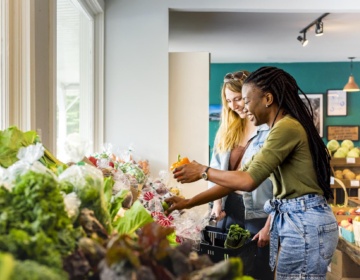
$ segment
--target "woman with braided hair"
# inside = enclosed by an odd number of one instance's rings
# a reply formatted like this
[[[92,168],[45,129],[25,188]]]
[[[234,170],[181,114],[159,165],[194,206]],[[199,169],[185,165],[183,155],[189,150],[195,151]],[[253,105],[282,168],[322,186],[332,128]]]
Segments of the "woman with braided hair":
[[[221,171],[200,164],[195,161],[189,164],[178,167],[173,172],[176,179],[182,183],[188,183],[201,179],[210,180],[217,185],[189,199],[173,197],[166,200],[170,205],[169,212],[178,209],[187,209],[216,199],[236,190],[253,191],[270,175],[273,185],[273,192],[274,198],[266,202],[264,210],[270,214],[265,227],[253,238],[258,239],[258,246],[267,245],[265,235],[270,234],[270,266],[274,270],[276,266],[276,279],[326,279],[327,267],[336,248],[338,239],[338,225],[330,207],[326,202],[332,195],[330,188],[330,156],[313,123],[313,113],[300,98],[299,92],[309,101],[292,76],[281,69],[274,67],[262,67],[254,72],[245,80],[242,90],[246,113],[256,126],[266,123],[271,129],[267,138],[258,153],[238,171]]]

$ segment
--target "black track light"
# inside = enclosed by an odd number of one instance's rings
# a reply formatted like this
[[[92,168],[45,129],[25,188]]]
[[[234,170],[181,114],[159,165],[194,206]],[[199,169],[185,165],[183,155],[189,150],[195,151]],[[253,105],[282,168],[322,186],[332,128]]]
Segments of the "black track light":
[[[303,36],[300,36],[300,34],[297,38],[297,40],[299,40],[304,47],[308,44],[308,40],[306,38],[306,32],[303,32]]]
[[[315,34],[316,36],[320,36],[323,35],[324,29],[324,25],[322,21],[322,19],[326,17],[330,13],[325,13],[315,20],[298,32],[303,34],[303,36],[299,36],[298,35],[297,40],[299,40],[303,46],[306,46],[308,44],[308,40],[306,38],[306,33],[311,27],[315,25]]]
[[[323,34],[323,22],[321,21],[317,21],[315,31],[315,35],[318,36],[322,36]]]

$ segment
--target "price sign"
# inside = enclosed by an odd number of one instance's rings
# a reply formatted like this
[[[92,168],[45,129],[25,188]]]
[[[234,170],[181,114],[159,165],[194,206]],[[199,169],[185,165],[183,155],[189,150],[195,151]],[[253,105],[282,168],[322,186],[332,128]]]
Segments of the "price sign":
[[[358,180],[351,180],[350,182],[350,186],[353,187],[359,187],[360,185],[360,181]]]
[[[335,140],[346,140],[358,141],[359,139],[359,126],[328,126],[327,129],[327,139],[330,140],[334,139]]]

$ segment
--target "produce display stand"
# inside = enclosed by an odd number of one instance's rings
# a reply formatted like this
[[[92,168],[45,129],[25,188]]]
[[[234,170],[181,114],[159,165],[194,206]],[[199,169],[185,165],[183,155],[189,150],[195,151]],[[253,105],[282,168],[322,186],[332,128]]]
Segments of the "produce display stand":
[[[331,158],[331,165],[334,166],[350,166],[359,167],[360,169],[360,158]]]
[[[342,181],[342,180],[335,178],[334,177],[334,181],[338,187],[339,188],[341,188],[344,192],[344,201],[343,205],[339,206],[336,206],[336,196],[334,196],[334,202],[335,206],[332,206],[332,210],[338,222],[341,222],[341,220],[350,218],[354,219],[357,215],[354,214],[350,215],[340,214],[336,214],[341,210],[342,212],[346,212],[350,210],[350,208],[354,208],[349,205],[349,198],[345,186]]]
[[[332,158],[330,162],[331,170],[332,168],[332,173],[335,174],[335,171],[338,170],[349,169],[353,172],[357,174],[360,174],[360,158]],[[345,192],[348,196],[348,191],[351,195],[351,191],[355,189],[359,189],[360,187],[360,180],[355,180],[341,179],[337,178],[338,180],[331,181],[330,183],[333,190],[334,198],[334,204],[338,203],[337,192],[336,190],[344,187],[338,182],[341,181],[345,188]]]
[[[71,163],[65,164],[56,159],[39,141],[39,137],[35,131],[23,132],[14,126],[0,132],[2,153],[6,156],[0,157],[0,174],[1,186],[0,193],[1,207],[0,240],[0,280],[19,279],[169,279],[203,279],[202,274],[212,279],[242,279],[243,271],[240,258],[214,264],[207,256],[197,257],[194,251],[198,249],[201,231],[210,220],[191,209],[183,212],[175,211],[168,215],[164,211],[168,206],[163,200],[173,195],[182,195],[178,184],[169,180],[172,176],[165,171],[159,172],[159,177],[151,179],[148,160],[138,160],[126,150],[115,155],[110,149],[112,145],[104,145],[104,151],[83,158],[82,144],[67,142],[67,149],[73,153]],[[188,240],[194,241],[187,245]]]
[[[342,237],[339,237],[337,248],[338,249],[343,252],[347,254],[356,264],[360,265],[360,247],[359,247],[354,244],[347,241]],[[357,216],[355,215],[336,215],[337,210],[341,209],[345,210],[349,210],[348,204],[350,199],[347,194],[346,188],[344,183],[342,179],[334,178],[334,182],[333,183],[332,188],[340,188],[344,190],[345,199],[344,200],[344,206],[342,207],[333,207],[333,211],[336,217],[338,222],[339,222],[343,219],[348,218],[353,218]],[[343,160],[340,162],[345,162],[344,159],[340,159]],[[336,202],[336,195],[334,199]]]
[[[333,172],[334,174],[336,170],[341,169],[349,169],[355,173],[360,175],[360,158],[331,158],[330,165]],[[345,182],[346,187],[359,187],[360,180],[350,180],[340,179]],[[355,181],[352,183],[351,185],[351,181]]]
[[[359,247],[352,243],[347,242],[344,238],[340,237],[337,245],[337,249],[347,254],[356,264],[360,266],[360,247]]]
[[[349,197],[348,200],[348,205],[351,207],[356,207],[360,206],[360,199],[357,197]]]
[[[348,196],[346,187],[343,181],[343,180],[337,178],[333,178],[331,182],[331,188],[333,189],[337,189],[339,188],[343,190],[344,192],[344,207],[347,207],[348,205]],[[336,204],[337,204],[337,198],[336,191],[333,192],[334,196],[334,200],[333,203]]]

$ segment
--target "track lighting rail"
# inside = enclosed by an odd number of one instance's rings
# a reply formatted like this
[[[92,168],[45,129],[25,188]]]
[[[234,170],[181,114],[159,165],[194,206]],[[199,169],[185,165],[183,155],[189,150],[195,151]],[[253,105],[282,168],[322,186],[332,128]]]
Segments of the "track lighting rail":
[[[316,23],[323,21],[321,20],[330,14],[331,13],[325,13],[318,18],[312,22],[300,31],[298,32],[300,33],[304,33],[308,31],[308,28],[309,30],[312,26],[318,24]]]

